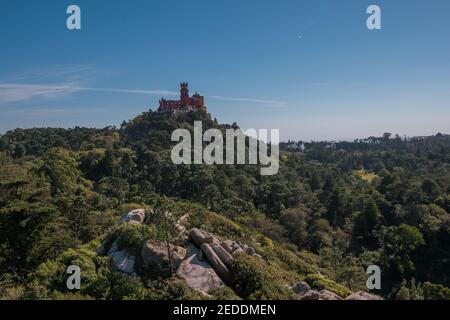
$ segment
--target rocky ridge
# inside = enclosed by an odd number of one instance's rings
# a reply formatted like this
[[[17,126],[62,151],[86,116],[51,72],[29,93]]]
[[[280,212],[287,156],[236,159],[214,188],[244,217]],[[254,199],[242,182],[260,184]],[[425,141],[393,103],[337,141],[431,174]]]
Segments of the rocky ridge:
[[[171,273],[184,280],[190,288],[207,297],[214,291],[231,284],[233,276],[233,265],[236,255],[241,254],[251,255],[260,259],[264,262],[264,258],[256,252],[254,248],[241,242],[228,239],[222,239],[201,229],[193,228],[188,231],[183,224],[190,215],[186,214],[177,220],[174,224],[179,233],[180,245],[152,240],[145,241],[140,252],[143,266],[157,270],[170,270]],[[384,300],[380,297],[363,291],[356,292],[344,298],[328,290],[313,290],[306,281],[300,281],[289,287],[298,300]],[[125,249],[119,250],[116,238],[106,253],[111,259],[112,265],[119,271],[136,278],[137,273],[135,267],[137,257],[132,254]],[[146,218],[145,209],[135,209],[125,215],[119,220],[118,225],[126,223],[139,225],[145,223]],[[99,252],[105,254],[103,245]],[[165,214],[170,217],[170,212]]]

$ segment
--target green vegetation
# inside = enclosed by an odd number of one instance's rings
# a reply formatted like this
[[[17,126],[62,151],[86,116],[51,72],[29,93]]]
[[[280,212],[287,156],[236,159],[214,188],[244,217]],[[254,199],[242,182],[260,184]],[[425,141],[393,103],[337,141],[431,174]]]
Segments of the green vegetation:
[[[320,276],[321,275],[313,274],[309,274],[305,279],[306,282],[313,288],[319,290],[327,290],[332,292],[344,298],[350,295],[351,291],[347,288],[334,282]]]
[[[124,124],[120,128],[88,129],[17,129],[0,136],[0,295],[9,299],[202,299],[177,277],[159,277],[141,272],[134,278],[115,271],[107,258],[97,254],[100,244],[111,245],[110,237],[118,238],[118,247],[137,252],[143,241],[150,238],[168,242],[175,231],[165,228],[164,207],[169,206],[175,220],[189,212],[186,227],[198,227],[227,239],[238,240],[255,248],[266,264],[259,257],[239,256],[234,267],[233,292],[226,288],[216,292],[212,298],[285,299],[293,298],[287,286],[304,279],[314,288],[330,290],[344,297],[365,287],[365,268],[374,263],[382,268],[382,291],[377,293],[392,299],[450,299],[450,137],[440,134],[430,137],[404,138],[388,135],[350,142],[330,143],[326,142],[296,143],[290,142],[281,144],[280,172],[274,176],[261,176],[256,165],[223,166],[173,165],[170,156],[172,130],[179,128],[193,129],[193,120],[203,120],[203,129],[212,128],[223,130],[234,126],[221,125],[202,112],[190,112],[177,117],[149,111]],[[83,289],[75,293],[65,290],[65,267],[73,263],[83,266]],[[122,215],[135,208],[153,209],[151,219],[141,226],[115,224]]]
[[[233,280],[233,286],[240,296],[246,299],[280,300],[284,300],[293,298],[293,293],[286,287],[286,283],[282,281],[282,275],[285,271],[272,265],[267,265],[261,261],[257,257],[249,256],[245,254],[240,254],[236,259],[233,268],[234,277]]]

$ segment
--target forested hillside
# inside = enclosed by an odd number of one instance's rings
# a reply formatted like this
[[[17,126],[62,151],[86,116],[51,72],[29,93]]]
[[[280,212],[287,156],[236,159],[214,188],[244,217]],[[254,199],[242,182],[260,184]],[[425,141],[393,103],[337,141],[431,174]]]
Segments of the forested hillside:
[[[172,223],[185,215],[184,227],[202,229],[222,239],[230,239],[256,251],[254,255],[237,255],[232,266],[233,275],[225,287],[210,294],[207,298],[292,299],[296,295],[287,288],[299,281],[304,281],[317,290],[325,289],[344,297],[361,290],[367,291],[365,269],[371,265],[379,265],[382,271],[382,290],[372,292],[388,299],[450,299],[450,154],[450,135],[411,138],[386,135],[350,142],[289,142],[281,144],[280,172],[273,176],[261,176],[258,166],[246,165],[173,165],[170,156],[172,131],[178,128],[193,129],[193,120],[203,120],[203,129],[238,127],[220,124],[201,111],[174,116],[150,111],[122,124],[120,128],[90,129],[85,128],[63,129],[45,128],[17,129],[0,136],[0,295],[7,299],[176,299],[205,298],[172,272],[145,268],[137,261],[135,274],[131,276],[116,270],[101,249],[110,244],[112,237],[120,237],[119,246],[131,251],[141,251],[142,244],[151,239],[168,243],[173,233],[165,222]],[[66,265],[79,264],[83,272],[83,288],[75,293],[65,287]],[[129,211],[141,208],[148,214],[144,224],[117,225],[118,220]]]

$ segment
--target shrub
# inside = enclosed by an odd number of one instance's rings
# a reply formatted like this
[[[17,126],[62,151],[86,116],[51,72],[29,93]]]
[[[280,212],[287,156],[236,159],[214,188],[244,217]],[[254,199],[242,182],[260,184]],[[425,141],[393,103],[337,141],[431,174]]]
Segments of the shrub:
[[[142,283],[138,279],[129,277],[128,275],[119,272],[113,271],[108,274],[107,278],[110,284],[110,293],[107,299],[118,300],[125,300],[134,299],[138,300],[143,298],[144,289]]]
[[[119,226],[115,233],[116,237],[112,237],[117,239],[119,248],[122,249],[127,249],[133,251],[140,250],[145,240],[147,240],[150,238],[154,238],[156,234],[156,229],[154,225],[144,224],[146,225],[127,223]]]
[[[284,269],[292,270],[301,275],[306,275],[317,271],[309,263],[305,261],[293,252],[287,249],[277,246],[275,249],[276,256],[284,265]]]
[[[91,297],[77,292],[75,293],[62,293],[56,292],[58,293],[53,294],[52,299],[57,300],[74,300],[78,301],[83,300],[93,300],[95,299]]]
[[[280,275],[284,271],[275,266],[266,264],[266,263],[258,258],[244,254],[240,254],[236,256],[233,268],[233,279],[232,284],[238,294],[246,299],[265,300],[287,300],[293,298],[293,294],[282,281]]]
[[[150,281],[148,281],[146,287],[144,295],[144,299],[149,300],[196,300],[201,299],[198,293],[189,288],[183,280],[176,279],[172,278],[173,279],[161,279]]]
[[[426,300],[450,300],[450,289],[439,284],[433,284],[429,282],[425,282],[423,285],[423,289],[424,295]]]
[[[223,287],[221,288],[216,290],[211,293],[215,300],[243,300],[238,296],[237,296],[235,292],[229,287]]]
[[[343,286],[329,279],[327,279],[318,274],[310,274],[306,276],[305,280],[313,289],[320,290],[327,290],[332,292],[344,298],[348,296],[352,293],[350,290]]]
[[[191,215],[188,221],[188,227],[191,228],[196,227],[210,232],[219,236],[224,236],[231,239],[237,239],[241,237],[243,232],[242,227],[230,220],[216,213],[210,212],[202,211],[195,214],[196,215]]]

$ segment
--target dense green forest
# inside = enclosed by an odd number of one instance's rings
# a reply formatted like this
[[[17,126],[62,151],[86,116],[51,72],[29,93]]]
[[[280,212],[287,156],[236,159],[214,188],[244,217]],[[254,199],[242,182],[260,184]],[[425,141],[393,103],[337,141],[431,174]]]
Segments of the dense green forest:
[[[265,262],[250,256],[241,256],[234,262],[233,277],[227,287],[212,294],[211,299],[290,299],[294,296],[285,288],[302,279],[318,289],[327,289],[344,297],[357,290],[366,290],[366,267],[377,264],[382,269],[382,289],[373,293],[388,299],[450,299],[450,155],[450,136],[439,134],[428,137],[402,137],[386,134],[352,142],[287,142],[281,144],[279,174],[272,176],[261,176],[258,166],[246,165],[173,165],[170,156],[172,131],[178,128],[193,130],[193,120],[203,120],[203,128],[227,129],[238,125],[221,125],[208,114],[198,111],[177,115],[148,111],[116,128],[93,129],[83,128],[64,129],[52,128],[17,129],[0,136],[0,295],[5,299],[186,299],[204,298],[171,273],[166,274],[140,267],[134,278],[114,270],[106,256],[99,253],[99,248],[114,233],[122,233],[122,245],[132,249],[150,238],[168,237],[159,221],[150,221],[138,227],[117,226],[118,219],[132,209],[143,208],[155,215],[169,207],[175,218],[190,213],[186,226],[201,228],[222,237],[240,241],[252,246]],[[75,263],[84,269],[82,290],[74,293],[65,288],[65,266]]]

